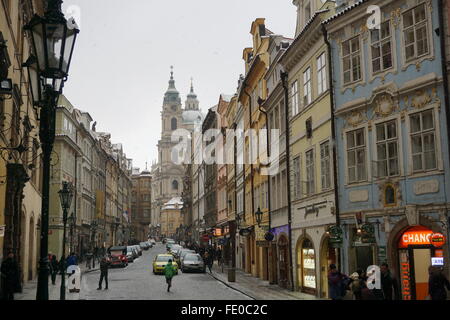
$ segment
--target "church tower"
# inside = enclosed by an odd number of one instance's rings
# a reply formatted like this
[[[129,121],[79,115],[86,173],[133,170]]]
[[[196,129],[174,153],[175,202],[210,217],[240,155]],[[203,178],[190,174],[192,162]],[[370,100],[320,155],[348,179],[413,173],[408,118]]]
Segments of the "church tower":
[[[172,142],[172,133],[176,130],[183,127],[183,112],[180,94],[177,90],[175,86],[173,67],[171,67],[171,74],[169,82],[169,86],[164,96],[163,105],[161,114],[162,126],[161,138],[158,143],[158,164],[152,168],[153,181],[152,182],[152,187],[154,191],[154,205],[151,210],[158,216],[162,206],[175,197],[180,197],[183,190],[183,185],[184,169],[183,165],[177,165],[173,160],[173,150],[177,143]],[[155,220],[159,220],[157,216]],[[176,152],[174,154],[176,157]]]

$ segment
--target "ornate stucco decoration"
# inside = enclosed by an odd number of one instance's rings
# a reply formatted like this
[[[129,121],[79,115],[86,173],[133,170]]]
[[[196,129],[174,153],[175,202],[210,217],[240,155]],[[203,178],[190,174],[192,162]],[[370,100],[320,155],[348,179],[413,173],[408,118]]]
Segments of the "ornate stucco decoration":
[[[401,187],[399,182],[389,179],[388,180],[384,180],[378,184],[379,192],[379,201],[382,207],[395,207],[401,205],[402,200],[402,196]],[[393,188],[394,192],[394,204],[388,205],[386,205],[386,189],[389,188]]]
[[[431,102],[432,100],[431,96],[424,90],[417,90],[414,97],[413,96],[411,106],[416,109],[420,109],[422,108]]]
[[[397,30],[400,24],[401,19],[401,8],[397,8],[391,12],[391,21],[393,26],[394,26]]]
[[[384,117],[391,115],[393,112],[398,110],[398,105],[394,100],[391,95],[387,94],[385,94],[376,99],[375,104],[375,113],[377,116]]]
[[[353,111],[349,113],[349,114],[345,119],[346,123],[346,127],[355,127],[364,122],[368,121],[368,119],[366,115],[361,111]]]

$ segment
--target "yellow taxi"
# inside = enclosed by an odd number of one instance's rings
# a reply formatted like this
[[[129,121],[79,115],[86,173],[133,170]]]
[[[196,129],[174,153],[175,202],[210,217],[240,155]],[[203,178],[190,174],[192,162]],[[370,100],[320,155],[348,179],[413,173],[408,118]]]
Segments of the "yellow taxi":
[[[175,273],[177,276],[178,272],[178,265],[175,261],[174,255],[170,254],[158,254],[153,261],[153,273],[156,274],[162,274],[164,273],[164,269],[169,260],[172,260],[172,263],[175,270]]]

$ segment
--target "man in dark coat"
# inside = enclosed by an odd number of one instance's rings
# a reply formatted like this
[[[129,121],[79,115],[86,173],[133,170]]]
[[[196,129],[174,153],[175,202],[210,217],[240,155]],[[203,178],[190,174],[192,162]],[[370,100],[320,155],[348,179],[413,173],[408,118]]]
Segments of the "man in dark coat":
[[[51,275],[52,284],[55,285],[56,283],[56,279],[57,275],[60,270],[59,263],[57,260],[57,259],[56,255],[53,255],[50,261],[50,265]]]
[[[429,295],[432,300],[447,300],[447,294],[446,289],[450,291],[450,283],[443,273],[441,269],[435,266],[429,266]]]
[[[336,265],[332,264],[329,267],[330,270],[328,276],[329,295],[332,300],[342,300],[345,296],[346,291],[345,284],[345,280],[348,278],[337,269]]]
[[[14,254],[10,251],[8,254],[7,259],[4,260],[1,265],[1,280],[3,295],[3,300],[14,300],[14,293],[19,291],[20,283],[19,276],[20,278],[20,272],[19,267],[17,262],[14,258]]]
[[[107,257],[103,257],[100,263],[100,269],[101,273],[99,282],[99,286],[97,290],[102,290],[102,284],[104,278],[105,280],[105,290],[108,290],[108,272],[109,264],[106,258]]]
[[[399,293],[399,287],[396,279],[392,274],[387,263],[383,263],[380,268],[381,274],[381,283],[383,298],[385,300],[394,300],[398,299]]]

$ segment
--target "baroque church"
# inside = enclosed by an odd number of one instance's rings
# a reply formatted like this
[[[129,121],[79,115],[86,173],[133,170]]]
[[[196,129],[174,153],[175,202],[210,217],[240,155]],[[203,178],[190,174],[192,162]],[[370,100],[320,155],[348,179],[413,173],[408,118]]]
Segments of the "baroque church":
[[[184,110],[182,104],[180,94],[176,88],[172,67],[168,90],[165,92],[161,115],[162,127],[161,138],[158,143],[158,161],[153,164],[151,172],[152,176],[152,227],[159,227],[165,222],[160,218],[167,203],[172,202],[180,203],[180,215],[182,204],[181,198],[183,190],[183,180],[185,173],[185,169],[183,164],[177,164],[172,161],[176,155],[173,155],[177,143],[172,142],[172,133],[178,129],[186,129],[191,132],[200,126],[204,118],[204,116],[199,108],[199,101],[193,87],[192,81],[190,91],[186,98]]]

